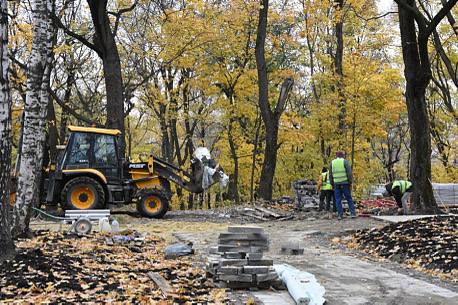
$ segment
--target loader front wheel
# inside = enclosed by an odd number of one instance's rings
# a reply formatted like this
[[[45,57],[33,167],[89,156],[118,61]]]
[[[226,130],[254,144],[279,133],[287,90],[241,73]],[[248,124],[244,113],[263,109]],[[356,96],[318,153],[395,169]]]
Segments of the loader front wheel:
[[[140,199],[137,204],[137,209],[140,214],[145,217],[150,218],[162,218],[168,210],[169,205],[167,199],[163,195],[154,193],[146,193],[140,197]]]
[[[105,194],[103,188],[99,182],[94,179],[87,177],[77,177],[72,179],[66,183],[61,193],[61,201],[65,209],[80,210],[95,209],[102,205],[105,201]]]

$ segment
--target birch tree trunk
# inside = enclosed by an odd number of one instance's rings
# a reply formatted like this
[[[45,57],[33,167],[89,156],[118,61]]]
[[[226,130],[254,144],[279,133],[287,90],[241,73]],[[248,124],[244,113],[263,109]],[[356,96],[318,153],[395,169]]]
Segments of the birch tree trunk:
[[[10,230],[9,219],[10,182],[11,160],[11,99],[9,87],[8,72],[9,63],[8,52],[8,21],[7,0],[1,0],[0,5],[0,38],[1,42],[0,55],[0,141],[0,263],[4,260],[12,257],[15,251]]]
[[[46,121],[47,108],[49,97],[47,90],[51,66],[52,51],[51,47],[52,23],[50,18],[51,6],[50,0],[34,0],[32,3],[33,25],[33,34],[32,49],[27,68],[27,87],[26,100],[24,110],[24,120],[23,137],[20,161],[17,198],[14,208],[13,219],[13,235],[29,235],[29,227],[31,208],[38,204],[40,190],[39,190],[42,168]]]

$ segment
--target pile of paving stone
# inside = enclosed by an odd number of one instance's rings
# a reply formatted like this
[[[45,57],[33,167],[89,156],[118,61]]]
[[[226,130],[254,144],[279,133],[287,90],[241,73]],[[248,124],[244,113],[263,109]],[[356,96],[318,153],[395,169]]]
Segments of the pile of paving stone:
[[[354,240],[359,247],[372,254],[386,258],[445,273],[456,273],[458,269],[458,216],[435,216],[437,217],[426,218],[403,222],[390,224],[382,228],[375,228],[357,232],[354,236]]]
[[[278,288],[282,286],[281,282],[273,268],[273,260],[263,258],[263,251],[268,250],[269,244],[268,236],[264,233],[263,229],[258,227],[236,226],[228,227],[228,232],[220,234],[218,240],[218,246],[211,249],[212,255],[209,256],[209,260],[207,264],[207,272],[220,287],[235,288],[250,288],[254,287],[261,288],[277,287]]]

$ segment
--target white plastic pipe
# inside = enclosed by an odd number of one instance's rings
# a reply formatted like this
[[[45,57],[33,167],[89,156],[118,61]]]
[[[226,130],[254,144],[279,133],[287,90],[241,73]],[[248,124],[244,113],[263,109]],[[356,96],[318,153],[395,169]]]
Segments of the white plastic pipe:
[[[313,274],[300,270],[286,264],[274,265],[274,268],[280,278],[286,286],[292,298],[293,298],[297,305],[323,305],[325,302],[324,293],[325,295],[325,288],[321,285],[318,282]]]

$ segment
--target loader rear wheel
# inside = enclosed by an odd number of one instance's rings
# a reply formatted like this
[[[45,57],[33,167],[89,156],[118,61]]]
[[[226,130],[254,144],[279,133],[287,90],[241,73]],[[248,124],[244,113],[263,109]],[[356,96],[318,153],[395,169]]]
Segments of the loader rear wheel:
[[[162,218],[167,211],[169,206],[168,201],[163,195],[154,193],[148,193],[141,196],[137,204],[137,209],[140,214],[145,217],[152,218]]]
[[[103,188],[99,182],[94,179],[87,177],[77,177],[67,182],[64,187],[61,193],[61,201],[65,209],[84,210],[91,209],[95,209],[104,204],[105,200],[105,194]]]

